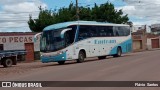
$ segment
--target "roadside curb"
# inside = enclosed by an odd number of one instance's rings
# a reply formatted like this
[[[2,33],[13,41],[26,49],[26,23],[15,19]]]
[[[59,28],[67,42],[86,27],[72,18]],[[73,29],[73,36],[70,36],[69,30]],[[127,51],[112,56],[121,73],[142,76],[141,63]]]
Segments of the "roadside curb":
[[[149,51],[153,51],[160,50],[160,48],[155,48],[157,49],[150,49],[142,50],[132,51],[132,53],[140,52]]]

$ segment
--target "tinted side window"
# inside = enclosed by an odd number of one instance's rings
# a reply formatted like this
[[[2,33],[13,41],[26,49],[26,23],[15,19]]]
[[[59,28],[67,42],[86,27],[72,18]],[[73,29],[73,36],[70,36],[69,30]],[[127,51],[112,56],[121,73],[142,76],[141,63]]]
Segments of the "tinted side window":
[[[130,33],[130,28],[126,26],[115,26],[113,27],[114,35],[115,36],[128,36]]]
[[[106,37],[109,36],[107,37],[114,36],[113,29],[113,27],[111,26],[97,26],[98,32],[98,36],[101,37]]]
[[[99,33],[98,34],[98,30],[97,26],[90,26],[90,32],[89,30],[90,37],[97,37]]]
[[[114,36],[113,29],[113,27],[111,26],[106,26],[105,28],[106,36]]]
[[[126,36],[130,35],[130,27],[123,27],[124,32],[124,36]]]
[[[88,26],[80,26],[78,36],[78,41],[81,40],[85,39],[90,37],[90,29],[92,29]]]
[[[97,27],[98,31],[99,35],[98,33],[99,37],[102,37],[108,35],[106,33],[106,29],[104,27],[98,26]]]

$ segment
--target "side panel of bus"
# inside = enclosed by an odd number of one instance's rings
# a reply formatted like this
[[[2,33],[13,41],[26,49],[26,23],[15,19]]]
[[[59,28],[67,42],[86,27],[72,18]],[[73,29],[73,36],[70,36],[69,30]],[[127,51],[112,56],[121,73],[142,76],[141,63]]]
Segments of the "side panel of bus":
[[[126,37],[122,37],[118,38],[114,37],[115,38],[111,37],[108,37],[110,38],[106,37],[102,38],[103,37],[99,38],[89,38],[82,41],[77,42],[76,44],[71,47],[74,48],[74,53],[73,58],[76,59],[78,58],[78,54],[80,50],[85,50],[87,58],[88,57],[102,56],[109,55],[113,55],[117,53],[117,48],[120,47],[121,47],[122,51],[122,53],[126,53],[131,51],[132,38],[131,40],[130,36]]]
[[[119,35],[124,33],[121,33],[122,31],[119,32],[118,29],[123,30],[124,28],[125,27],[120,27],[104,26],[98,26],[99,27],[98,30],[95,30],[95,29],[97,26],[92,26],[82,25],[84,26],[80,26],[79,33],[77,35],[77,41],[74,45],[75,53],[76,53],[74,57],[75,58],[77,59],[78,58],[78,54],[80,50],[85,50],[87,58],[88,57],[102,56],[107,55],[113,55],[117,53],[117,49],[119,46],[122,50],[122,53],[130,52],[132,47],[132,42],[131,35],[129,35],[130,33],[128,32],[128,37],[127,35],[125,36],[113,36],[117,34],[112,35],[114,34],[107,34],[112,32],[109,32],[114,28],[115,31],[116,29],[119,33]],[[96,34],[102,34],[102,36],[93,36]],[[105,33],[105,30],[103,29],[110,30]],[[125,31],[124,34],[126,33]]]

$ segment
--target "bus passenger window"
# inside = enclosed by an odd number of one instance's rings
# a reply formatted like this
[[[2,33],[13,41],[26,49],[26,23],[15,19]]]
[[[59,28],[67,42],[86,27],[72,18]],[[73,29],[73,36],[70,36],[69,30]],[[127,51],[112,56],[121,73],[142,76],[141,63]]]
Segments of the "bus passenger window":
[[[114,35],[117,36],[126,36],[130,35],[130,28],[127,26],[116,26],[118,27],[114,27]]]
[[[111,26],[104,26],[106,27],[102,26],[104,27],[100,26],[98,27],[99,31],[99,36],[101,37],[105,37],[109,36],[107,37],[114,36],[113,31],[113,27]]]
[[[80,26],[79,31],[78,37],[78,41],[89,38],[90,37],[89,32],[89,30],[90,32],[89,27],[85,26]]]
[[[97,37],[97,33],[98,35],[97,31],[97,27],[95,26],[90,26],[90,32],[89,30],[90,37]]]

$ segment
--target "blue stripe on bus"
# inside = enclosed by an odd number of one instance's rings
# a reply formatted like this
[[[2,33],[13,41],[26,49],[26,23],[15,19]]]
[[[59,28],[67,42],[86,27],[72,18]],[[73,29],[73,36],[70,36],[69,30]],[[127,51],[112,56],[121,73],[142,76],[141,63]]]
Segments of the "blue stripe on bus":
[[[66,52],[55,56],[41,56],[41,60],[43,63],[52,62],[65,61],[66,59]]]
[[[117,49],[119,45],[120,46],[122,50],[122,54],[123,53],[131,52],[132,50],[132,39],[130,39],[128,40],[123,42],[112,48],[112,49],[109,54],[110,55],[116,54],[117,53]]]

